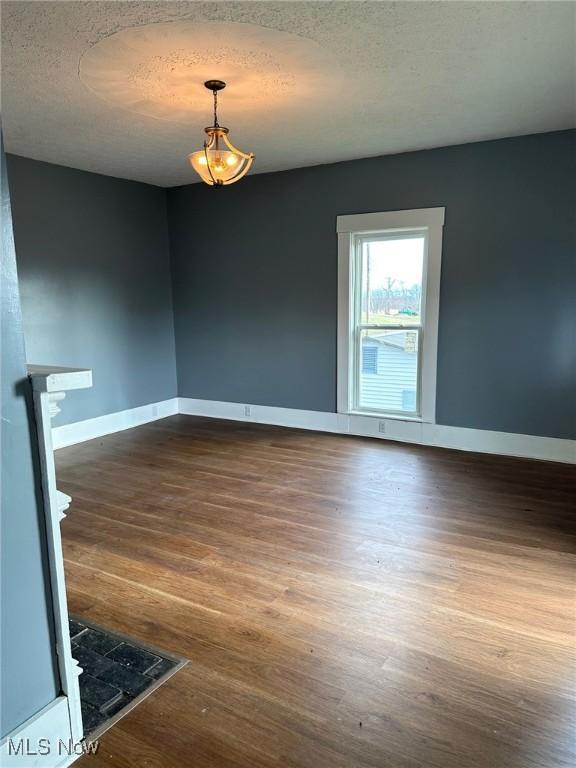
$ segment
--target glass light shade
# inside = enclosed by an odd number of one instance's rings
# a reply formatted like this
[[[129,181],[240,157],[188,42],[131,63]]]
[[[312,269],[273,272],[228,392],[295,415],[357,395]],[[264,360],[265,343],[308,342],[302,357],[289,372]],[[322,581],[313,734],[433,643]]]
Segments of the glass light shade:
[[[223,127],[211,127],[205,129],[208,136],[203,149],[192,153],[188,157],[192,166],[204,182],[212,186],[229,185],[241,179],[249,171],[254,159],[253,153],[245,153],[235,147],[231,142],[228,136],[228,129]]]

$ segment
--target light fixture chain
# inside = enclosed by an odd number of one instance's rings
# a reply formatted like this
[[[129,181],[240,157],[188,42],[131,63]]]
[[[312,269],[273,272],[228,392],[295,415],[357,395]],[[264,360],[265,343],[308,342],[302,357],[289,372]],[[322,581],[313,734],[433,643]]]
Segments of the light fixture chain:
[[[213,92],[214,98],[214,127],[219,127],[217,116],[217,91],[216,88]]]

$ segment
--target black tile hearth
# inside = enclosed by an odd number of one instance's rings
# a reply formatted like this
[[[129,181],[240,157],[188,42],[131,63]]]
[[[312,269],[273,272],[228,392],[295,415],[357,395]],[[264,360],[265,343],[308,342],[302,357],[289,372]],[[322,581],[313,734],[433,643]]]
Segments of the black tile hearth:
[[[168,672],[170,669],[170,661],[167,659],[162,659],[152,667],[146,671],[146,675],[155,679],[158,679]]]
[[[78,644],[75,648],[73,645],[73,656],[82,668],[84,672],[97,677],[102,673],[113,666],[113,661],[109,660],[107,657]]]
[[[111,651],[108,655],[108,657],[137,672],[143,673],[161,661],[161,658],[142,649],[126,643],[122,643]]]
[[[185,664],[187,660],[153,649],[144,647],[133,640],[94,626],[79,618],[71,618],[69,622],[73,656],[84,670],[79,679],[84,733],[87,738],[98,736]]]
[[[76,637],[77,642],[81,645],[94,651],[102,655],[106,654],[122,643],[117,637],[94,629],[88,628],[87,630]]]
[[[106,710],[106,715],[111,718],[111,717],[127,707],[131,703],[136,699],[123,692],[121,698],[114,703],[109,706]]]
[[[89,704],[103,713],[107,708],[115,703],[121,698],[122,694],[121,690],[85,672],[83,672],[81,680],[81,686],[82,698]]]
[[[149,685],[152,678],[141,674],[118,663],[114,662],[114,666],[100,674],[100,678],[104,681],[116,686],[127,693],[132,696],[136,696],[146,689]]]
[[[84,731],[85,736],[89,738],[91,734],[108,720],[108,714],[101,712],[90,705],[86,701],[82,700],[81,702],[82,716]]]
[[[78,635],[86,630],[85,626],[75,621],[71,620],[69,622],[70,635],[71,639],[75,639]]]

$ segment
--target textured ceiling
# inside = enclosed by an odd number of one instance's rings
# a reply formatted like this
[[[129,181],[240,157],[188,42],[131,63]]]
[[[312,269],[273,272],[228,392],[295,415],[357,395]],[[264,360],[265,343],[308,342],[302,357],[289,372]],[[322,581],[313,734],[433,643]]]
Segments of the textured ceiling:
[[[91,2],[2,2],[2,109],[6,148],[11,153],[168,187],[198,180],[185,158],[203,142],[203,127],[211,122],[211,96],[201,85],[208,76],[229,82],[220,102],[221,123],[229,126],[234,144],[257,155],[253,173],[486,139],[562,129],[576,125],[575,2]]]

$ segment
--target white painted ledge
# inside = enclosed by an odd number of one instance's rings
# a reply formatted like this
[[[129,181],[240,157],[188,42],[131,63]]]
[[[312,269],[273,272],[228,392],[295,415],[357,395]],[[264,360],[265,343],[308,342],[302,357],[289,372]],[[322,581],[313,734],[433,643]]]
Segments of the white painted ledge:
[[[29,364],[27,368],[28,375],[32,381],[34,390],[46,392],[60,392],[77,389],[92,387],[92,371],[89,369],[79,369]]]

